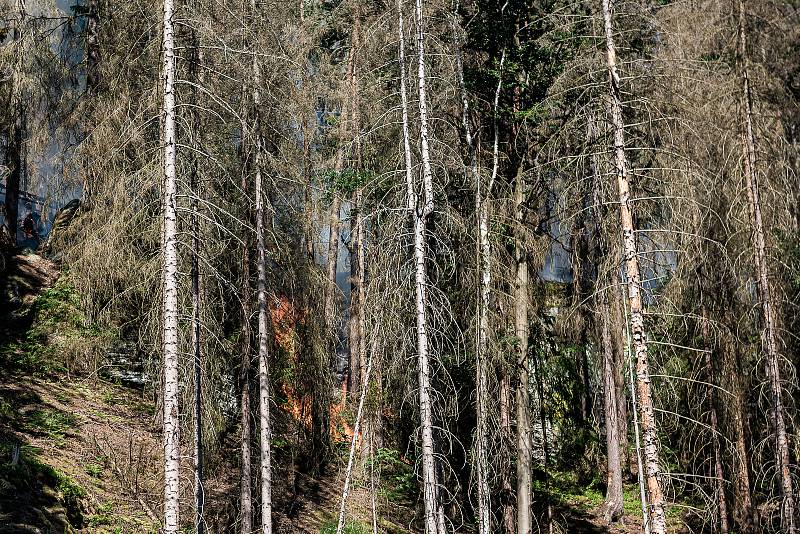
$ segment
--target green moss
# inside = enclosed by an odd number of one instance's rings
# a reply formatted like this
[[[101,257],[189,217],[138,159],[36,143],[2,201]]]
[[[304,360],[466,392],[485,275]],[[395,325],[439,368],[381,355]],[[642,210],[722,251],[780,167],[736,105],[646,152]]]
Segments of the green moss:
[[[4,481],[3,486],[7,492],[21,493],[32,491],[40,483],[55,490],[58,500],[63,506],[70,524],[79,529],[84,523],[83,515],[84,505],[83,500],[87,495],[86,490],[67,474],[45,463],[34,453],[27,448],[23,448],[20,461],[17,465],[5,464],[0,464],[0,480]]]
[[[86,473],[95,478],[103,478],[104,466],[100,463],[96,463],[92,462],[87,464],[84,466]]]
[[[0,418],[11,419],[16,419],[16,411],[13,406],[2,398],[0,398]]]

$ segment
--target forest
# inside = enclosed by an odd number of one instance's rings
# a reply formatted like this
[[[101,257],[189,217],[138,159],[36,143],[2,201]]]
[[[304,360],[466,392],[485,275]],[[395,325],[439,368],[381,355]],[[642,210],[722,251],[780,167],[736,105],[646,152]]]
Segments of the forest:
[[[315,534],[797,533],[800,529],[800,413],[800,2],[794,0],[0,0],[0,532]]]

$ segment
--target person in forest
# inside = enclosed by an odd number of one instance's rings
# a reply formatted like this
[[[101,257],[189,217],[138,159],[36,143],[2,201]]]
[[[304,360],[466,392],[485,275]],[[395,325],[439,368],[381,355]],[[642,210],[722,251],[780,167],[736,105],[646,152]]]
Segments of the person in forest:
[[[39,230],[41,226],[41,218],[39,214],[35,212],[31,203],[30,202],[26,204],[27,212],[22,224],[22,229],[25,241],[31,240],[37,243],[39,242],[40,238]]]

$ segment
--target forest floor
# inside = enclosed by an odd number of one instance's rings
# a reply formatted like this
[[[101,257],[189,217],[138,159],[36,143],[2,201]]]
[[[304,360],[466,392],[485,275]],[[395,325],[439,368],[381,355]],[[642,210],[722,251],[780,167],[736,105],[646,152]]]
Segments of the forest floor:
[[[53,297],[68,298],[58,284],[58,266],[35,254],[10,256],[2,281],[0,304],[0,533],[55,533],[72,532],[123,533],[158,532],[162,486],[160,424],[152,393],[107,381],[96,372],[75,374],[48,363],[53,335],[43,337],[36,314],[54,308]],[[347,443],[339,443],[333,465],[326,476],[313,478],[294,469],[294,462],[279,456],[276,476],[276,531],[280,533],[333,534],[340,500]],[[348,534],[370,533],[373,505],[378,511],[380,530],[387,533],[415,532],[416,486],[412,467],[397,453],[387,452],[380,458],[376,492],[369,491],[374,482],[364,471],[356,475],[348,503]],[[641,533],[641,514],[635,484],[626,488],[626,522],[609,528],[602,520],[602,493],[582,490],[568,478],[555,478],[549,493],[553,504],[554,532],[585,533]],[[206,495],[207,518],[211,532],[223,532],[236,521],[236,502],[239,494],[235,436],[229,436],[207,472]],[[182,497],[184,511],[193,510],[190,480]],[[183,452],[183,473],[191,473],[189,450]],[[80,334],[66,328],[61,337]]]

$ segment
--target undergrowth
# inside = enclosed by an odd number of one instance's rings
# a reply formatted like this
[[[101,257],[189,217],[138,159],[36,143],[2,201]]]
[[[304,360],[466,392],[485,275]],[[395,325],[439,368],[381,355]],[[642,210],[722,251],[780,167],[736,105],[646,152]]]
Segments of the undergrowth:
[[[51,374],[55,372],[86,372],[94,370],[99,364],[106,349],[117,336],[115,332],[101,329],[90,323],[82,309],[80,299],[70,280],[68,272],[64,272],[52,287],[45,289],[37,298],[30,311],[33,316],[32,324],[24,336],[7,344],[0,349],[0,364],[6,368],[30,372],[39,376]]]
[[[369,534],[372,530],[370,527],[360,522],[347,522],[342,530],[343,534]],[[330,519],[324,523],[320,529],[319,534],[336,534],[338,523],[337,519]]]
[[[70,524],[74,527],[79,528],[83,525],[85,505],[83,501],[87,496],[86,490],[67,474],[43,462],[33,450],[24,447],[16,466],[8,462],[0,464],[0,498],[13,498],[23,494],[35,492],[39,484],[43,483],[55,489],[57,493],[58,499],[63,506]]]

